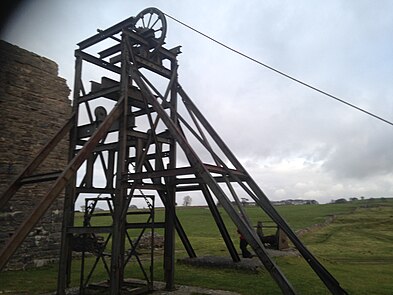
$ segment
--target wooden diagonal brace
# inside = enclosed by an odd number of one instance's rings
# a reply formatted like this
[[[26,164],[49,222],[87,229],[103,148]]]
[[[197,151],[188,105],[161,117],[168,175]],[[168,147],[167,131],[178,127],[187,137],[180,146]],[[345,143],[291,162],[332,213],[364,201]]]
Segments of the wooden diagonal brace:
[[[4,267],[10,258],[30,232],[64,188],[68,182],[87,158],[112,125],[118,118],[122,111],[122,104],[125,98],[122,98],[87,142],[77,155],[73,158],[53,185],[50,190],[37,206],[35,208],[28,218],[23,222],[14,234],[8,241],[0,253],[0,271]]]
[[[45,160],[48,155],[57,145],[64,137],[68,132],[74,123],[74,114],[71,117],[46,145],[41,149],[37,155],[25,168],[10,185],[5,192],[1,195],[0,200],[0,209],[2,209],[11,198],[22,185],[23,178],[30,176],[41,163]]]

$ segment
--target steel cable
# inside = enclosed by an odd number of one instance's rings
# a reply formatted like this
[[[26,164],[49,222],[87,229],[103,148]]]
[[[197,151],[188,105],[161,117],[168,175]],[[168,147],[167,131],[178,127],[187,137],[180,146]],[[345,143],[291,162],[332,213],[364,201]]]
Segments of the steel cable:
[[[217,40],[213,38],[175,18],[165,13],[164,15],[178,23],[195,32],[210,40],[231,51],[251,61],[272,71],[289,79],[306,87],[326,96],[348,106],[366,114],[372,117],[390,125],[393,126],[393,122],[392,122],[362,108],[361,108],[338,97],[320,89],[281,71],[258,60]]]

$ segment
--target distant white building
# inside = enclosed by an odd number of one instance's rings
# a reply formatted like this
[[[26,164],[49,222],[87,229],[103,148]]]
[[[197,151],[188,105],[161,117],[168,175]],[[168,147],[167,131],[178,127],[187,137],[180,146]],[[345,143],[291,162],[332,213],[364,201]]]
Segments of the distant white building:
[[[286,199],[288,200],[272,201],[271,200],[272,205],[278,206],[283,205],[301,205],[316,204],[320,204],[315,200],[311,200],[293,199]]]

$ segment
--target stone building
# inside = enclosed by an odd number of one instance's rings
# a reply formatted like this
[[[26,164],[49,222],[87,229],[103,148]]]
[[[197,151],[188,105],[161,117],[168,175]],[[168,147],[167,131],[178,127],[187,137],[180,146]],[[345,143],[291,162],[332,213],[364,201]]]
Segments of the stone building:
[[[71,103],[68,98],[70,91],[64,79],[58,76],[58,67],[56,63],[48,59],[0,40],[0,196],[10,183],[45,144],[60,128],[64,124],[71,114]],[[34,266],[40,266],[58,259],[60,245],[63,199],[60,195],[46,214],[17,251],[7,265],[7,269],[23,269]],[[0,248],[2,248],[10,236],[46,193],[52,182],[24,185],[0,212]],[[61,170],[66,166],[68,155],[68,143],[65,138],[60,144],[49,156],[47,160],[39,167],[35,174]]]

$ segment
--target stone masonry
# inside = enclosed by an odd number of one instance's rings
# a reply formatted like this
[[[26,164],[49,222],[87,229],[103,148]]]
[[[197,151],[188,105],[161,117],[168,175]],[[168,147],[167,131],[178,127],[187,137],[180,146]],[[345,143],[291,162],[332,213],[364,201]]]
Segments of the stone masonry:
[[[33,158],[45,144],[61,127],[67,120],[71,113],[71,103],[68,98],[70,91],[64,79],[58,76],[58,67],[56,63],[48,59],[0,40],[0,196],[10,183]],[[7,265],[7,269],[23,269],[36,266],[41,266],[58,259],[60,246],[63,199],[60,195],[40,222],[29,235]],[[0,249],[8,239],[46,193],[53,182],[23,186],[0,213]],[[61,170],[65,167],[68,157],[68,142],[65,138],[34,174]]]

